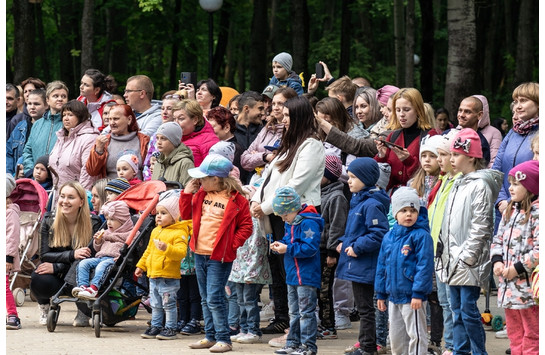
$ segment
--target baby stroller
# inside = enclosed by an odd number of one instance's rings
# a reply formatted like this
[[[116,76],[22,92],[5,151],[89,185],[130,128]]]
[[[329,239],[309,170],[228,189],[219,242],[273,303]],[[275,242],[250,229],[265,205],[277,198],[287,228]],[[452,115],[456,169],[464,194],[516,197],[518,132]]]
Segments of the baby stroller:
[[[125,244],[120,251],[120,256],[115,263],[104,275],[105,281],[99,289],[99,295],[94,299],[84,300],[71,296],[70,292],[73,286],[67,282],[50,300],[50,310],[47,317],[47,328],[50,333],[55,330],[60,311],[60,304],[64,302],[76,302],[78,309],[91,318],[96,337],[100,337],[101,325],[111,326],[135,316],[142,298],[136,294],[135,289],[139,288],[148,293],[147,286],[139,284],[134,280],[133,276],[136,265],[148,245],[150,234],[155,225],[154,217],[149,214],[154,210],[159,198],[159,194],[167,189],[162,181],[146,181],[130,188],[117,197],[116,200],[126,202],[130,209],[135,211],[136,223]]]
[[[41,223],[46,210],[48,195],[44,188],[37,182],[31,179],[26,178],[16,179],[16,186],[9,198],[20,207],[20,238],[19,251],[21,271],[13,273],[10,284],[11,289],[17,306],[23,306],[25,299],[26,289],[29,288],[32,271],[36,268],[39,263],[37,254],[39,247],[39,236]]]

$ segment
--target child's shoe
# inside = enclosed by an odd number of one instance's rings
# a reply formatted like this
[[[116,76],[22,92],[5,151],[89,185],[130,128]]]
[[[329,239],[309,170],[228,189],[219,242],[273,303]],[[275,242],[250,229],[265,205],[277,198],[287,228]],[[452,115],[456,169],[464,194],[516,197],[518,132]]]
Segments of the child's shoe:
[[[333,328],[325,328],[321,326],[318,326],[317,337],[317,339],[323,340],[326,339],[336,339],[338,338],[336,330]]]
[[[149,327],[145,332],[141,334],[141,337],[145,339],[155,339],[161,332],[161,328],[155,327],[151,326],[153,327]]]
[[[281,333],[285,331],[285,329],[289,328],[289,321],[283,321],[275,319],[273,321],[269,323],[269,325],[263,328],[261,328],[261,331],[265,334],[276,334]]]
[[[192,319],[190,322],[186,323],[186,324],[182,329],[180,333],[184,335],[189,335],[200,334],[201,330],[201,328],[200,324],[196,319]]]
[[[351,353],[360,348],[360,343],[358,342],[357,341],[354,345],[347,347],[344,351],[345,354]]]
[[[259,343],[261,342],[261,336],[249,332],[243,336],[239,337],[237,340],[238,343],[248,344]]]
[[[293,353],[299,349],[289,346],[284,346],[283,348],[279,349],[274,352],[275,354],[284,355],[289,355]]]
[[[175,330],[180,333],[187,323],[185,320],[182,320],[178,321],[177,325],[177,329]]]
[[[351,321],[349,317],[341,314],[335,314],[335,329],[340,330],[353,328],[352,327]]]
[[[176,329],[168,328],[164,328],[157,336],[156,334],[156,339],[165,340],[171,340],[176,339],[177,335],[177,333]]]
[[[377,354],[388,354],[390,350],[389,346],[385,345],[384,346],[382,345],[377,344]]]
[[[239,333],[235,335],[231,335],[230,338],[231,341],[233,342],[237,342],[239,338],[240,338],[247,335],[247,333],[239,332]]]
[[[306,346],[305,345],[301,345],[297,350],[291,353],[291,355],[316,355],[316,352],[315,352],[311,350]]]
[[[21,329],[21,325],[20,320],[17,316],[13,315],[9,315],[7,318],[6,325],[6,329],[12,330],[16,330]]]
[[[93,299],[98,295],[98,289],[93,285],[90,286],[92,287],[88,287],[78,293],[77,297],[84,300]]]
[[[221,342],[217,342],[216,344],[209,348],[209,351],[213,353],[221,353],[225,352],[232,351],[232,345],[224,342],[219,341]]]
[[[211,341],[206,338],[204,338],[194,343],[187,345],[190,347],[188,348],[197,349],[205,349],[213,347],[216,343],[215,341]]]
[[[71,292],[72,296],[74,297],[78,297],[79,292],[80,292],[86,289],[88,287],[84,285],[82,285],[80,286],[74,287]]]

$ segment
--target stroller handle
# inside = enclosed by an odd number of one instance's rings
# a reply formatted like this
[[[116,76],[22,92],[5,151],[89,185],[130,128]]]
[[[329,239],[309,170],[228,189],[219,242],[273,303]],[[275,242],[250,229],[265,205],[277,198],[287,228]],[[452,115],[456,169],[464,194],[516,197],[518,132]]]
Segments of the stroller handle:
[[[137,233],[142,224],[145,219],[151,212],[155,207],[159,199],[159,195],[158,194],[153,197],[153,198],[150,203],[142,213],[134,227],[128,237],[125,243],[128,246],[132,245],[131,244],[133,239]]]

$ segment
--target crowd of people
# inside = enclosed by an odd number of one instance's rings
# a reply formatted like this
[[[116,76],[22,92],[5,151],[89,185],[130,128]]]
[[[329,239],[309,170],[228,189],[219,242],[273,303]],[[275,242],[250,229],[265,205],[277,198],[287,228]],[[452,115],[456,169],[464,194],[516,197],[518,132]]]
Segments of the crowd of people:
[[[461,101],[455,118],[444,108],[432,108],[415,88],[373,87],[363,78],[333,77],[323,61],[324,77],[311,76],[306,93],[292,66],[292,55],[283,52],[272,58],[272,78],[262,93],[250,91],[230,97],[225,107],[221,105],[223,92],[213,79],[200,80],[196,85],[179,82],[179,87],[164,93],[157,105],[152,80],[143,74],[129,77],[122,96],[115,94],[116,80],[93,68],[86,71],[81,80],[79,96],[71,101],[68,87],[59,80],[46,84],[36,77],[6,86],[7,188],[7,273],[19,270],[18,239],[19,207],[8,198],[21,177],[33,179],[54,196],[41,226],[40,263],[32,273],[30,289],[39,304],[38,322],[46,325],[50,299],[66,283],[72,286],[72,296],[85,300],[97,298],[103,284],[105,271],[115,260],[133,225],[127,204],[116,198],[124,191],[149,179],[179,183],[179,194],[162,199],[156,207],[155,226],[148,245],[134,272],[134,278],[149,285],[150,293],[141,298],[152,310],[150,326],[140,335],[146,339],[174,340],[178,334],[200,334],[203,320],[205,336],[189,347],[217,352],[231,351],[233,342],[244,344],[260,342],[263,334],[283,334],[269,342],[277,354],[309,355],[318,353],[318,339],[336,339],[338,330],[347,329],[359,318],[359,335],[346,354],[486,354],[485,333],[476,301],[497,276],[498,306],[504,308],[511,354],[539,354],[538,303],[531,284],[539,263],[538,221],[539,199],[539,85],[533,82],[520,84],[512,93],[512,129],[502,117],[492,123],[487,97],[477,94],[468,96]],[[7,275],[7,329],[21,329]],[[79,310],[73,326],[88,326],[89,318]],[[270,304],[258,306],[264,285],[268,285]],[[322,83],[329,96],[321,99],[314,95]],[[271,323],[260,328],[260,322],[269,318]]]

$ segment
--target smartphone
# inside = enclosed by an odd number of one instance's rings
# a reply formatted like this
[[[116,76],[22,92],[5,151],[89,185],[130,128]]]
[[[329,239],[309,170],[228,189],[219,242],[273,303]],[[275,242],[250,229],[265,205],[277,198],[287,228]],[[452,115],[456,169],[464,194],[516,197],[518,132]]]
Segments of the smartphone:
[[[316,79],[320,79],[324,77],[324,68],[322,64],[320,63],[316,63],[315,66]]]
[[[196,81],[197,83],[196,77],[197,79],[197,73],[195,72],[181,72],[180,77],[180,79],[181,83],[186,84],[193,84],[193,86],[196,86]]]
[[[404,150],[405,148],[401,146],[385,140],[383,139],[379,139],[379,141],[385,145],[390,148],[395,147],[401,150]]]

